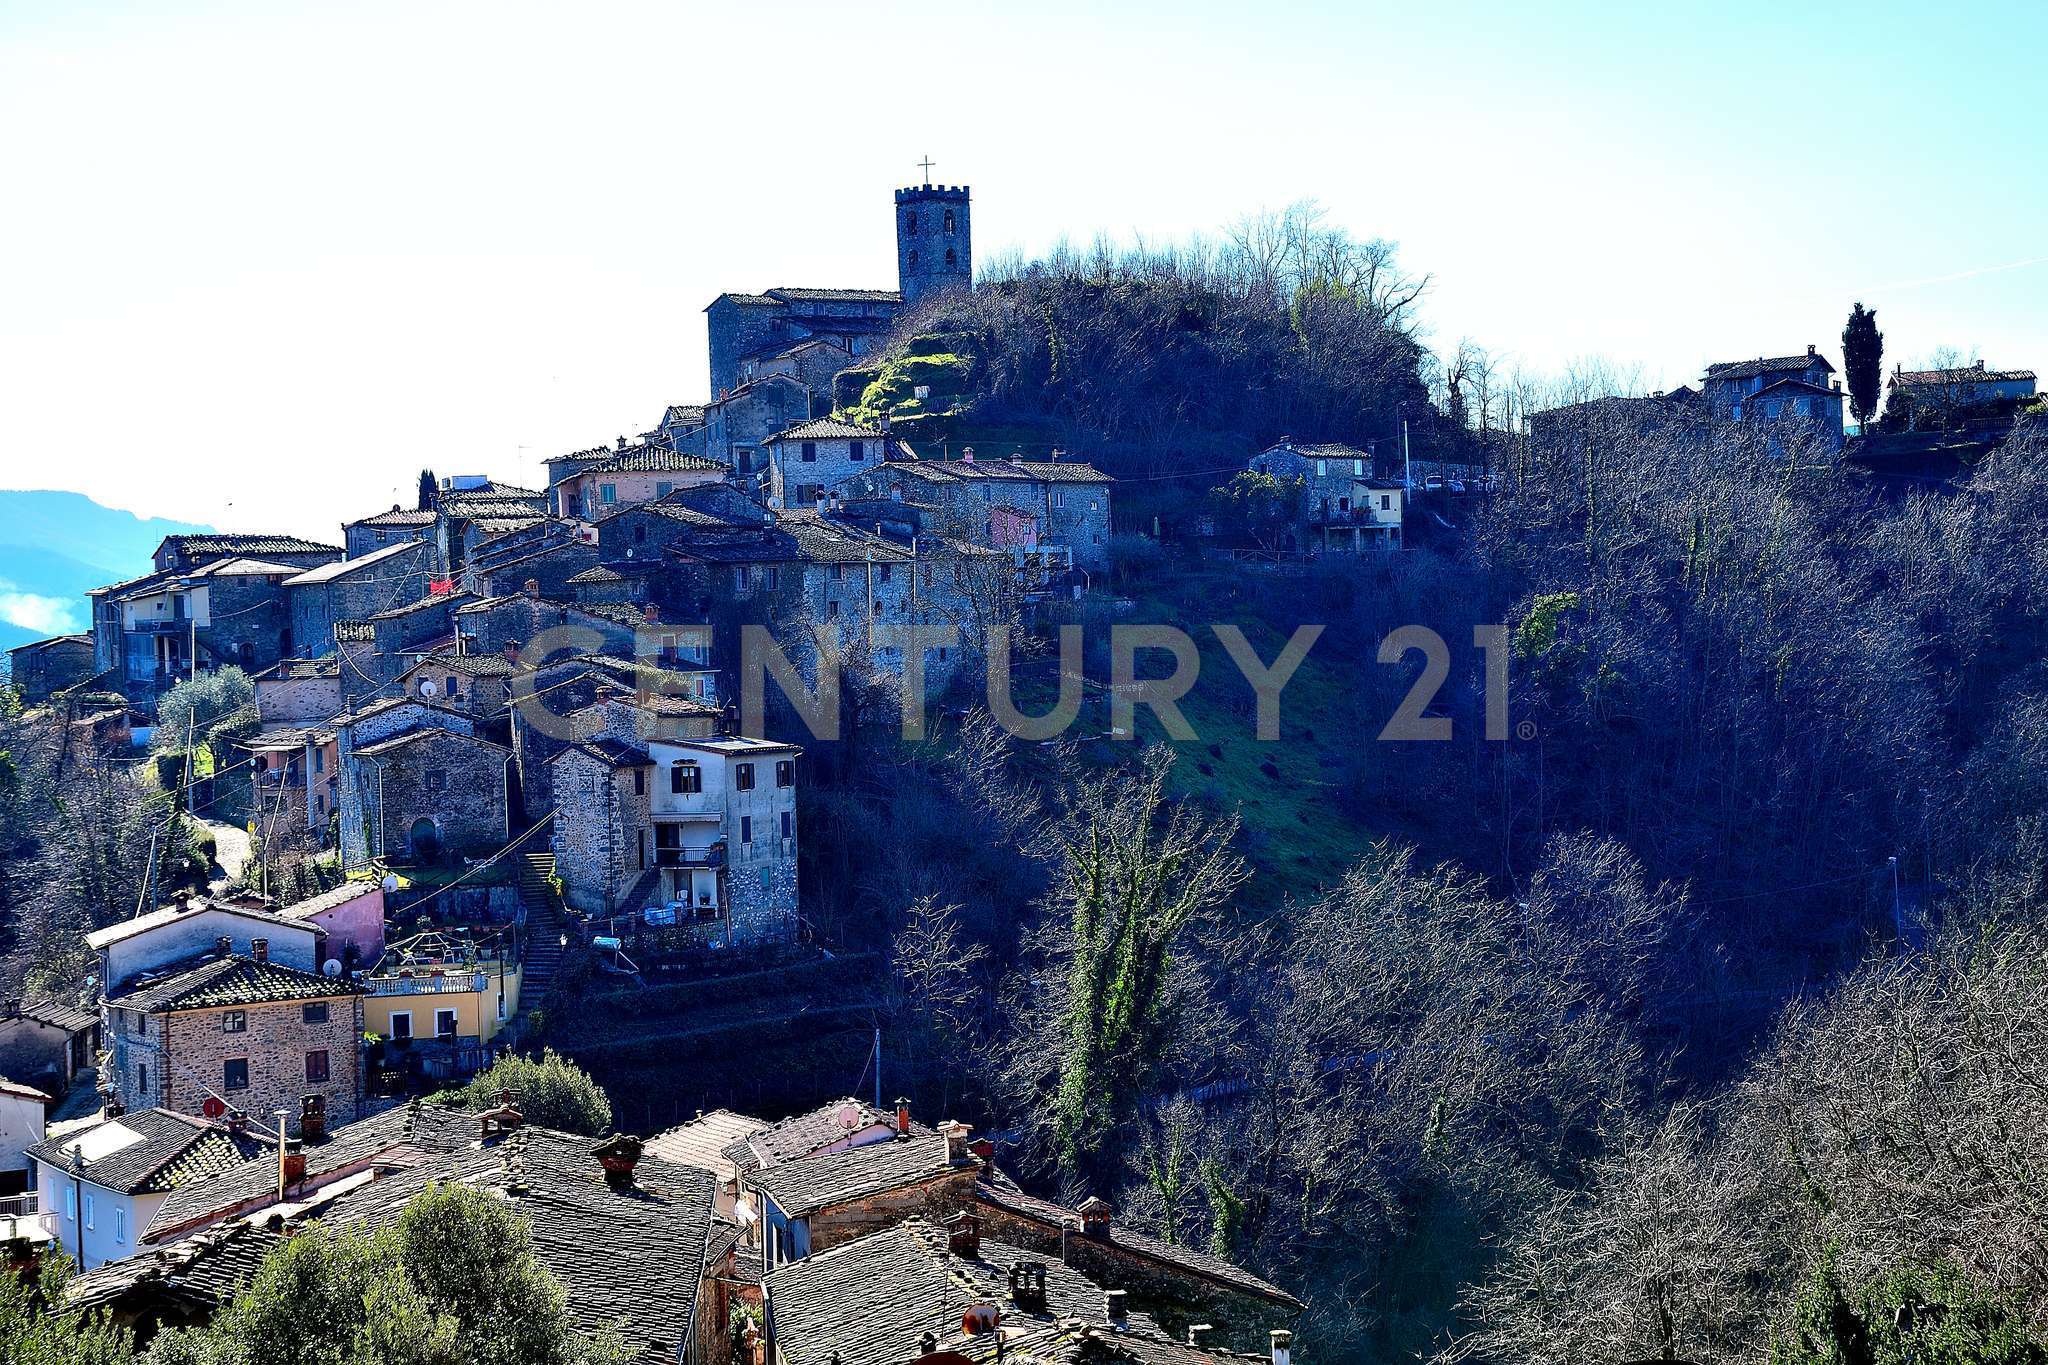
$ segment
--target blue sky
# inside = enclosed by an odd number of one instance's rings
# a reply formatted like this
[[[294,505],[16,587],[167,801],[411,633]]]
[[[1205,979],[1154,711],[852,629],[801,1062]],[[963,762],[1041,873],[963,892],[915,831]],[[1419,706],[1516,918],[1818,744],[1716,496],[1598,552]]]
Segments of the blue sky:
[[[1876,305],[1895,360],[1950,346],[2000,364],[2048,368],[2048,104],[2038,92],[2048,6],[1978,4],[1961,13],[1887,6],[884,5],[37,4],[0,0],[0,170],[9,194],[0,222],[0,486],[63,486],[142,513],[333,536],[339,520],[409,497],[420,466],[535,482],[543,455],[645,429],[667,403],[706,397],[701,307],[723,288],[894,284],[889,191],[929,152],[937,179],[974,185],[976,250],[1041,249],[1061,236],[1211,233],[1241,213],[1313,196],[1353,232],[1399,240],[1406,264],[1436,279],[1424,316],[1439,349],[1468,335],[1532,372],[1596,356],[1658,388],[1694,377],[1706,361],[1837,344],[1850,301]]]

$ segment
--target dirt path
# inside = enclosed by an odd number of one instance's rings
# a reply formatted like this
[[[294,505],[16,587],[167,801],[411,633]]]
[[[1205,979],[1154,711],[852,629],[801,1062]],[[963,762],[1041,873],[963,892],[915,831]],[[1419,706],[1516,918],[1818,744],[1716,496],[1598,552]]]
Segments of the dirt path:
[[[204,822],[214,836],[216,846],[215,859],[220,872],[209,883],[214,890],[240,879],[253,853],[251,838],[242,826],[220,821],[208,820]]]

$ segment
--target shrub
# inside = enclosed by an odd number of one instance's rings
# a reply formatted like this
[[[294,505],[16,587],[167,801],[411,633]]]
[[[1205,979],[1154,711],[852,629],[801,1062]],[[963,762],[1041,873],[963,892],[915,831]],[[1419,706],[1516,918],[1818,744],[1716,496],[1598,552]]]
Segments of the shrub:
[[[553,1129],[598,1136],[611,1130],[614,1115],[608,1096],[592,1077],[572,1062],[548,1048],[538,1060],[516,1055],[504,1056],[470,1082],[461,1093],[466,1106],[474,1112],[493,1106],[501,1089],[517,1093],[519,1109],[527,1121]]]

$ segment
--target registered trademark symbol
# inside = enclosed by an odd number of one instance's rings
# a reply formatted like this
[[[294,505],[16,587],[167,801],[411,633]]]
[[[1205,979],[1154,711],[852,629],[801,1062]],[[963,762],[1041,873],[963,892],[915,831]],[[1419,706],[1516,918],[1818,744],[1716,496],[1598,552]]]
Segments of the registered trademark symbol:
[[[1537,725],[1533,722],[1526,719],[1517,724],[1516,729],[1517,737],[1524,741],[1532,740],[1537,735]]]

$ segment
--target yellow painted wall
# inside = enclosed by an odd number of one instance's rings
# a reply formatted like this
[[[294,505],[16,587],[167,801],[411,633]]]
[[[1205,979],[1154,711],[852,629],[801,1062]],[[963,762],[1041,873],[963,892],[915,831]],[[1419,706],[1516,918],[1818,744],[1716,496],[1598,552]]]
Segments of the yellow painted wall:
[[[392,1038],[391,1017],[394,1012],[411,1011],[413,1038],[422,1040],[435,1038],[435,1022],[437,1010],[455,1010],[457,1036],[488,1043],[518,1011],[521,972],[515,967],[503,979],[505,1020],[498,1018],[499,977],[488,975],[484,993],[469,991],[364,997],[364,1029],[385,1039]]]

